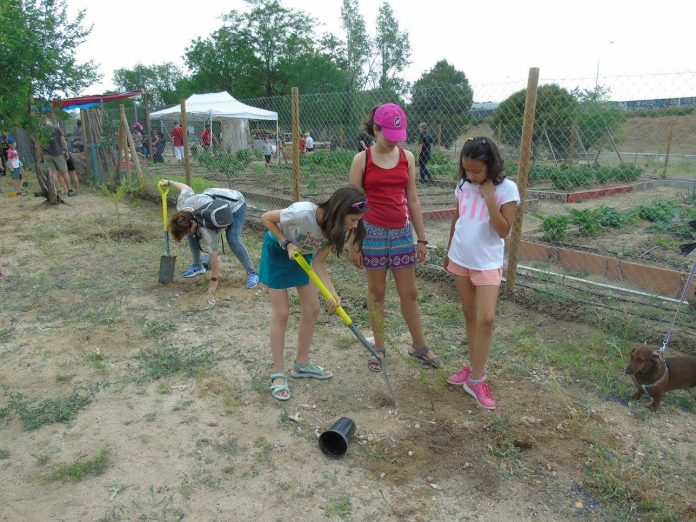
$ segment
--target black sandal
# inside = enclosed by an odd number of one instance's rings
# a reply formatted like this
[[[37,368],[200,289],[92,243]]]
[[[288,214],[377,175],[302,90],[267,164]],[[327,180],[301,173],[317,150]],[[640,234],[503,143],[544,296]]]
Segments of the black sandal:
[[[368,368],[372,371],[378,373],[382,371],[382,362],[386,353],[385,349],[381,348],[374,348],[373,350],[378,354],[382,354],[381,358],[375,355],[371,355],[368,360]],[[377,365],[376,369],[373,365]]]
[[[441,368],[441,363],[437,355],[433,355],[430,359],[426,356],[430,350],[427,346],[418,349],[414,346],[414,352],[409,351],[408,353],[410,356],[415,358],[434,368]]]

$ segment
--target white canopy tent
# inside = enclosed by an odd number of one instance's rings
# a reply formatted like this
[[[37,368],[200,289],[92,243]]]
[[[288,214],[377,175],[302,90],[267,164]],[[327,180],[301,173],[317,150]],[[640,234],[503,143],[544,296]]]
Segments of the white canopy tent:
[[[225,91],[216,93],[198,94],[191,95],[185,102],[187,118],[189,122],[208,122],[212,128],[213,120],[220,121],[222,128],[222,143],[224,147],[230,147],[236,150],[247,148],[248,120],[264,120],[276,122],[276,144],[278,137],[278,112],[270,111],[245,104],[235,99]],[[173,121],[179,121],[181,116],[181,109],[179,105],[154,112],[149,115],[152,120]]]

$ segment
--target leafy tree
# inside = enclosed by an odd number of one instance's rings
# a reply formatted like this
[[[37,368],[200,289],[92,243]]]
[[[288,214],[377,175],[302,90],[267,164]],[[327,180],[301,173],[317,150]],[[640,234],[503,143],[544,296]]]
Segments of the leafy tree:
[[[537,101],[533,134],[533,145],[536,149],[540,146],[546,147],[548,143],[543,131],[545,124],[548,137],[556,153],[565,153],[569,147],[572,126],[578,120],[579,104],[575,96],[565,89],[555,84],[539,86],[537,93]],[[526,90],[521,90],[512,95],[500,104],[491,117],[489,122],[498,140],[508,144],[518,145],[521,141],[521,135],[526,95]]]
[[[473,100],[473,91],[465,74],[457,70],[445,60],[439,60],[431,70],[424,73],[413,85],[411,91],[412,102],[410,108],[411,116],[415,123],[422,120],[429,124],[431,134],[438,130],[438,136],[441,140],[441,145],[449,147],[457,138],[472,122],[470,111]],[[416,125],[409,126],[415,136],[418,130]]]
[[[401,94],[406,91],[407,83],[397,76],[408,66],[411,53],[408,32],[399,30],[399,25],[389,4],[385,1],[379,8],[377,22],[378,31],[375,39],[376,44],[380,70],[377,84],[382,91],[392,91],[397,94]]]
[[[3,51],[3,67],[5,72],[0,83],[0,117],[6,127],[21,127],[40,139],[40,117],[33,111],[32,100],[36,100],[37,105],[42,105],[41,100],[48,101],[56,97],[73,95],[100,79],[93,62],[79,63],[75,57],[75,51],[91,32],[91,28],[82,27],[86,11],[80,9],[76,15],[68,16],[65,0],[0,0],[2,28],[0,32],[0,47]],[[36,168],[39,183],[52,204],[57,202],[56,189],[45,174]]]
[[[199,92],[210,92],[227,90],[238,97],[247,97],[260,96],[264,94],[261,84],[261,64],[243,35],[234,28],[223,26],[206,39],[197,38],[185,51],[184,59],[187,66],[193,73],[189,84],[193,90]]]
[[[133,69],[122,68],[114,71],[113,82],[119,90],[131,91],[143,88],[147,90],[152,105],[151,110],[157,110],[178,103],[181,97],[186,97],[190,92],[182,92],[185,82],[185,78],[181,69],[172,63],[168,62],[160,65],[153,64],[149,66],[138,63]]]
[[[93,62],[79,63],[75,57],[75,49],[85,41],[92,28],[82,27],[86,11],[80,9],[75,16],[67,16],[66,0],[2,0],[0,42],[3,52],[3,67],[6,72],[0,83],[0,117],[7,126],[19,126],[32,130],[34,121],[30,114],[32,96],[37,100],[50,100],[56,97],[74,95],[100,79]]]
[[[365,69],[370,60],[371,48],[371,43],[366,31],[366,27],[365,20],[359,12],[359,6],[357,0],[343,0],[341,11],[342,26],[346,34],[344,64],[347,76],[347,91],[352,92],[361,90],[364,86],[367,79]]]
[[[579,104],[579,110],[577,124],[577,130],[585,148],[598,146],[600,142],[606,138],[608,131],[613,137],[620,138],[621,123],[624,119],[624,113],[616,106],[612,106],[609,101],[610,89],[598,84],[594,89],[586,90],[574,89],[571,93],[577,100]]]
[[[233,91],[238,97],[267,96],[283,94],[289,91],[288,71],[300,57],[306,57],[314,52],[314,28],[316,21],[306,13],[285,8],[276,0],[245,0],[251,9],[246,14],[234,10],[223,17],[223,26],[205,40],[198,38],[185,52],[186,65],[193,71],[194,83]]]

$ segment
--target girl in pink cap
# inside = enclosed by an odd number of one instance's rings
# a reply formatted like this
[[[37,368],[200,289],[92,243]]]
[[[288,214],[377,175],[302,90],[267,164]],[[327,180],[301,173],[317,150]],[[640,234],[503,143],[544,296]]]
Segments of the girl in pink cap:
[[[387,103],[372,109],[365,124],[366,133],[375,138],[375,144],[354,156],[350,173],[350,183],[365,190],[370,206],[364,217],[366,236],[361,246],[354,242],[351,249],[351,260],[355,266],[366,269],[368,282],[368,303],[376,351],[383,359],[385,352],[384,308],[387,272],[391,269],[400,301],[400,309],[412,337],[412,348],[407,353],[433,367],[440,367],[440,362],[435,354],[428,348],[423,332],[419,311],[415,271],[416,264],[425,260],[427,243],[419,199],[417,193],[414,155],[398,145],[407,139],[407,118],[401,107],[393,103]],[[380,361],[371,355],[367,365],[372,371],[381,372]],[[413,229],[417,236],[417,242],[413,242]]]

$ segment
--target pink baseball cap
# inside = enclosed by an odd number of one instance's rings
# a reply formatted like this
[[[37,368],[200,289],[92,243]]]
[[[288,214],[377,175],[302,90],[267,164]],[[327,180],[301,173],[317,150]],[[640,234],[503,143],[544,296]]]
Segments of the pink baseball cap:
[[[381,127],[385,138],[389,141],[394,142],[402,142],[406,141],[407,135],[407,118],[403,110],[399,105],[392,103],[387,103],[378,107],[374,116],[374,122]]]

